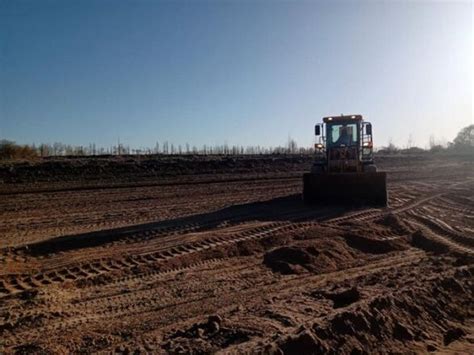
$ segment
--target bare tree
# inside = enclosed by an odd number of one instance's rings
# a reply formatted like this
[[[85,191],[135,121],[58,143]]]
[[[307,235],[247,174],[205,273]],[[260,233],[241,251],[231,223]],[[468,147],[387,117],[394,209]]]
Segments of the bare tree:
[[[410,132],[407,142],[407,147],[405,148],[410,149],[413,145],[413,138],[411,133]]]
[[[296,152],[297,148],[297,144],[295,140],[290,137],[288,139],[288,153],[293,154]]]

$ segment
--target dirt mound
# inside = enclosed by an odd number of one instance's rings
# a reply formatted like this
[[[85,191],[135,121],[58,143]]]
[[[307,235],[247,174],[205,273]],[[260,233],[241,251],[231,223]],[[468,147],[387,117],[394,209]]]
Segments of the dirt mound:
[[[407,239],[411,232],[414,230],[410,224],[406,222],[399,216],[392,213],[385,213],[373,220],[365,220],[349,219],[342,222],[339,225],[346,233],[345,237],[352,237],[355,235],[354,239],[359,239],[358,237],[369,239],[366,243],[371,243],[371,240],[390,240],[393,242],[389,243],[384,242],[383,244],[391,244],[390,249],[397,250],[402,250],[401,245],[402,244],[408,244],[403,242],[399,243],[393,243],[396,240],[402,241]],[[387,252],[382,250],[380,251],[376,251],[375,253],[383,253]],[[372,252],[367,250],[363,252],[374,253]],[[376,246],[374,250],[379,249]],[[395,244],[401,244],[397,246],[396,247]]]
[[[18,355],[27,354],[34,354],[32,353],[41,354],[46,354],[51,353],[42,347],[32,343],[30,344],[26,344],[18,346],[14,348],[15,354],[20,354]]]
[[[293,239],[298,240],[319,240],[323,239],[336,240],[340,237],[340,228],[334,226],[321,224],[301,231],[294,235]]]
[[[304,329],[299,333],[295,335],[289,337],[282,342],[279,348],[284,354],[319,354],[327,352],[328,349],[322,344],[320,340],[316,338],[314,334],[312,334],[310,330]],[[278,353],[277,346],[273,352],[274,353]],[[268,348],[269,351],[272,348]]]
[[[314,256],[310,254],[306,248],[296,247],[280,247],[269,252],[264,255],[264,264],[270,267],[273,270],[285,274],[299,273],[309,269],[311,262],[315,260]]]
[[[224,349],[230,346],[248,341],[251,337],[259,334],[253,330],[247,329],[241,329],[225,323],[221,317],[217,315],[208,316],[207,322],[197,323],[193,325],[189,328],[184,330],[179,330],[170,336],[168,341],[164,344],[163,348],[169,353],[175,354],[204,353],[214,352],[218,350]]]
[[[314,353],[327,353],[329,349],[337,349],[342,353],[362,353],[374,351],[391,352],[423,352],[436,350],[440,346],[446,345],[466,335],[464,323],[466,319],[472,319],[474,312],[468,305],[474,294],[474,290],[471,285],[472,275],[468,272],[464,272],[442,278],[430,286],[408,287],[388,294],[383,293],[367,301],[359,302],[349,306],[345,310],[323,320],[313,324],[311,331],[307,330],[294,336],[282,338],[276,342],[280,351],[286,354],[293,353],[305,346],[314,349]],[[355,296],[359,295],[357,290],[349,290],[339,293],[325,295],[337,299],[346,299],[348,295]]]
[[[379,219],[375,220],[375,223],[388,228],[393,234],[400,235],[406,235],[408,232],[407,226],[405,224],[399,217],[391,213],[385,215]]]
[[[284,234],[277,234],[270,234],[266,237],[258,239],[251,239],[242,241],[228,245],[219,246],[211,249],[205,249],[197,253],[195,253],[178,258],[175,261],[174,267],[177,267],[189,265],[198,261],[221,258],[227,258],[232,257],[258,255],[272,248],[286,244],[291,240],[291,236]],[[170,266],[170,262],[166,263]]]
[[[345,246],[341,238],[331,240],[319,240],[294,242],[292,246],[284,246],[271,250],[264,254],[263,263],[274,271],[284,274],[296,274],[309,271],[316,273],[324,272],[338,269],[339,265],[355,260],[356,254]]]
[[[427,236],[421,231],[417,231],[411,235],[411,241],[412,245],[423,250],[440,254],[441,253],[445,253],[449,251],[448,246],[444,244],[432,239]]]
[[[444,334],[444,338],[443,339],[444,345],[448,345],[454,341],[455,341],[466,335],[466,332],[461,328],[456,327],[451,329],[450,329]]]
[[[407,250],[407,244],[405,240],[401,239],[394,239],[388,240],[380,239],[375,237],[362,235],[349,232],[342,235],[346,242],[347,245],[364,253],[371,254],[382,254],[391,252],[396,251]]]
[[[318,298],[326,298],[332,300],[334,305],[334,308],[338,308],[345,307],[351,304],[360,300],[361,299],[361,295],[357,287],[353,287],[344,290],[334,291],[336,292],[317,291],[312,294],[313,297]]]

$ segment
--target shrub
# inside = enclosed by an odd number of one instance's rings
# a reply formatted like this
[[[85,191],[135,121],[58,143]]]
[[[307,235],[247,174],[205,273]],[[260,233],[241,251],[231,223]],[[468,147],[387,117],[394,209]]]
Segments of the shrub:
[[[454,144],[453,146],[455,150],[464,151],[474,151],[474,124],[463,128],[458,134],[454,140]]]
[[[38,155],[36,150],[26,145],[18,145],[11,141],[5,140],[0,140],[0,160],[12,160],[23,159],[28,160],[36,158]]]

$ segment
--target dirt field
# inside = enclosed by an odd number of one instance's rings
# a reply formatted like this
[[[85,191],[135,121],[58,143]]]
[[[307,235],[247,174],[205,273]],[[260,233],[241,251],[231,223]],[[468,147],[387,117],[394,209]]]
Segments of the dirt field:
[[[328,353],[472,353],[474,346],[474,166],[472,157],[387,157],[377,159],[378,166],[389,173],[389,207],[385,209],[318,206],[306,207],[300,199],[301,175],[312,164],[307,157],[261,157],[239,158],[194,157],[140,160],[135,158],[67,159],[31,164],[3,164],[0,169],[0,353],[118,352],[123,353]]]

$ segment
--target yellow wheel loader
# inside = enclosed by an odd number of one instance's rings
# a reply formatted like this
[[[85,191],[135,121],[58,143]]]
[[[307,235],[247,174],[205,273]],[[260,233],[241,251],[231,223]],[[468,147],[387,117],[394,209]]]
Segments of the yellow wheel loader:
[[[315,159],[310,172],[303,175],[303,198],[306,203],[359,203],[386,206],[388,198],[386,184],[386,172],[377,172],[373,157],[372,125],[368,122],[364,121],[362,115],[342,115],[323,118],[323,123],[315,125],[315,133],[317,140],[315,147]]]

